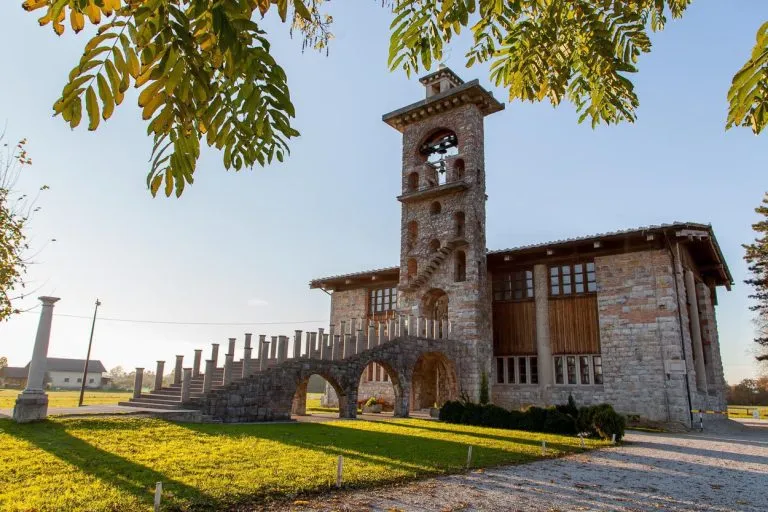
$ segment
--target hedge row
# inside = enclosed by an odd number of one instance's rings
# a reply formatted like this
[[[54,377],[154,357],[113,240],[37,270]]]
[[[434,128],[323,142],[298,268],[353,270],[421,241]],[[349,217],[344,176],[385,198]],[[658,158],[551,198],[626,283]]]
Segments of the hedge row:
[[[440,420],[451,423],[569,435],[580,433],[585,435],[610,439],[614,433],[617,441],[624,437],[625,419],[608,404],[577,408],[571,399],[569,404],[547,408],[531,407],[524,411],[516,410],[509,410],[493,405],[482,405],[468,402],[450,401],[444,404],[439,413]]]

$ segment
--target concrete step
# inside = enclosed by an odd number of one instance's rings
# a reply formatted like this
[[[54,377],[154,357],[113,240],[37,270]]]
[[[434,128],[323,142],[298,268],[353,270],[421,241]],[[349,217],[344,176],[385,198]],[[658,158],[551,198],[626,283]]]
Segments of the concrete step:
[[[149,401],[144,401],[136,399],[132,399],[128,402],[119,402],[118,405],[132,407],[150,408],[166,410],[174,410],[183,408],[180,403],[174,404],[169,404],[157,403]]]

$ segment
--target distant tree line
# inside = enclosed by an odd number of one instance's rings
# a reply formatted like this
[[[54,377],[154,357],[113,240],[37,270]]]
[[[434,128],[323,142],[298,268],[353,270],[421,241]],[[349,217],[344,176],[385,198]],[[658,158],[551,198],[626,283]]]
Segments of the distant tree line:
[[[764,376],[757,379],[744,379],[738,384],[729,386],[728,393],[728,404],[733,405],[768,406],[768,376]]]
[[[110,379],[109,389],[122,390],[133,390],[136,371],[126,372],[122,366],[117,366],[109,371],[108,375]],[[143,374],[143,387],[150,388],[154,386],[155,376],[155,372],[145,370]],[[168,387],[173,381],[175,372],[173,371],[163,377],[163,385]]]

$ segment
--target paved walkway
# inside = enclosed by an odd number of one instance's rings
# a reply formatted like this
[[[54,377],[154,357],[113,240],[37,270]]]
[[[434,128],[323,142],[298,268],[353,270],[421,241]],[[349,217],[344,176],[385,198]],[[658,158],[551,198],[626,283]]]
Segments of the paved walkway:
[[[754,422],[745,430],[731,422],[730,428],[710,428],[703,433],[685,434],[655,434],[629,432],[624,445],[558,459],[437,478],[388,488],[334,494],[311,500],[308,505],[283,506],[282,510],[305,511],[389,511],[406,512],[492,511],[529,512],[612,511],[628,512],[647,511],[765,512],[768,508],[768,422]]]
[[[112,415],[145,414],[151,413],[152,414],[167,415],[192,412],[198,411],[180,410],[167,410],[147,408],[128,407],[116,405],[91,405],[93,406],[73,407],[53,407],[48,409],[49,416],[79,416]],[[0,409],[0,418],[5,417],[9,418],[12,417],[13,409],[8,407],[7,409]]]

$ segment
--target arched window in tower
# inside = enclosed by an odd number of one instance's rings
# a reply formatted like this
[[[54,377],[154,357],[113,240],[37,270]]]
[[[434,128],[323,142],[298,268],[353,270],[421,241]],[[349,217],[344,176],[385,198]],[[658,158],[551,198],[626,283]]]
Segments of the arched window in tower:
[[[464,251],[456,251],[454,260],[455,264],[454,275],[454,280],[457,282],[464,282],[466,279],[466,255]]]
[[[417,172],[413,172],[408,175],[407,190],[409,192],[413,192],[418,190],[419,186],[419,175]]]
[[[416,278],[418,273],[418,264],[416,258],[409,258],[407,261],[407,279],[411,280]]]
[[[465,235],[465,212],[456,212],[454,215],[455,236],[458,238],[463,238]]]
[[[410,251],[415,247],[418,236],[418,225],[417,221],[413,220],[407,224],[407,230],[406,234],[407,240],[406,239],[407,245],[407,249]]]
[[[430,206],[430,214],[435,215],[440,214],[442,209],[439,201],[434,201]]]
[[[454,162],[453,171],[453,177],[454,181],[459,181],[464,179],[465,173],[465,165],[463,159],[458,159]]]
[[[432,252],[436,252],[440,249],[441,245],[440,241],[438,239],[435,239],[431,240],[429,245],[431,253]]]
[[[434,132],[420,145],[419,150],[420,154],[424,157],[429,165],[435,170],[437,175],[438,185],[446,184],[446,158],[457,155],[458,153],[458,139],[455,133],[451,130],[443,128]]]

